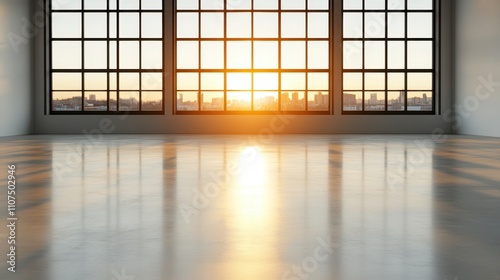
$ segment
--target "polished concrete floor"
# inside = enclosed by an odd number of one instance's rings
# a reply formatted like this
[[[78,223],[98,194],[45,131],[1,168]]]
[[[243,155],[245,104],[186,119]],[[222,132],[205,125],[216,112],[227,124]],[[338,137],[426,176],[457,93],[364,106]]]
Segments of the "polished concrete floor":
[[[0,225],[0,279],[69,280],[73,279],[106,280],[192,280],[223,280],[338,279],[431,280],[500,279],[500,139],[460,136],[433,139],[429,136],[400,135],[382,136],[301,136],[291,135],[269,137],[235,136],[127,135],[98,137],[42,135],[0,138],[1,222],[7,224],[6,204],[7,164],[16,164],[17,204],[17,273],[8,272],[6,260],[8,231],[6,225]]]

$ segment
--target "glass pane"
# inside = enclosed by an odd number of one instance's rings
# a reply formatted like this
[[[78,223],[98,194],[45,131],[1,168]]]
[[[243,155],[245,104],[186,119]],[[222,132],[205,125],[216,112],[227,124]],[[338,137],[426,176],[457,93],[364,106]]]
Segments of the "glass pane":
[[[224,13],[201,13],[201,38],[224,38]]]
[[[406,92],[404,91],[391,91],[393,92],[388,92],[388,111],[404,111],[405,105],[405,98]]]
[[[277,13],[254,13],[254,37],[259,38],[278,38],[278,17]]]
[[[198,101],[198,92],[178,92],[177,95],[177,110],[180,111],[197,111],[199,110]]]
[[[343,110],[346,111],[362,111],[362,96],[363,96],[362,92],[344,92],[343,97]]]
[[[329,108],[329,93],[326,91],[315,91],[313,92],[311,91],[307,93],[308,97],[308,111],[327,111]]]
[[[433,77],[432,73],[408,73],[408,90],[432,90],[433,88]]]
[[[278,8],[278,0],[254,0],[254,9],[258,9],[256,10],[262,9],[277,10]]]
[[[84,17],[85,27],[85,37],[88,38],[105,38],[108,36],[107,33],[107,17],[106,13],[85,13]]]
[[[281,0],[281,9],[286,10],[296,9],[300,10],[304,10],[306,6],[306,0]]]
[[[224,69],[224,41],[201,41],[201,69]]]
[[[82,109],[82,96],[81,92],[52,92],[52,107],[54,111],[81,111]]]
[[[84,68],[89,69],[107,69],[107,42],[103,41],[88,41],[84,43],[85,52],[84,50]]]
[[[124,41],[120,42],[120,56],[119,65],[121,69],[139,69],[139,42],[135,41],[130,41],[122,42]]]
[[[119,95],[119,110],[122,111],[138,111],[139,109],[139,92],[120,92]]]
[[[107,1],[105,0],[86,0],[82,3],[84,4],[84,9],[89,10],[98,10],[107,9]]]
[[[162,31],[163,33],[162,25],[163,27],[162,20],[162,14],[160,13],[142,13],[142,37],[145,38],[162,38],[163,36]]]
[[[329,18],[328,13],[309,13],[308,16],[308,37],[311,38],[329,38]]]
[[[388,73],[388,90],[404,91],[405,89],[405,73]]]
[[[201,95],[202,101],[201,106],[201,110],[206,111],[220,111],[224,110],[224,92],[202,92]]]
[[[177,41],[177,69],[199,69],[198,47],[199,43],[195,41]]]
[[[344,38],[360,38],[363,36],[362,29],[362,13],[344,13],[344,19],[343,30]]]
[[[388,9],[391,10],[404,10],[405,8],[405,4],[406,0],[388,0]]]
[[[274,91],[266,91],[262,92],[254,92],[254,110],[259,111],[277,111],[278,109],[278,92]]]
[[[198,3],[199,5],[199,0],[177,0],[176,3],[177,10],[195,10],[199,8]]]
[[[385,1],[387,0],[365,0],[365,7],[363,7],[367,10],[384,10],[385,8]]]
[[[283,69],[305,69],[305,58],[306,54],[305,49],[305,41],[286,41],[281,43],[281,48],[282,46],[281,53],[282,51],[281,58],[281,65]]]
[[[375,41],[366,41],[365,44],[365,68],[368,69],[381,69],[385,68],[385,42]]]
[[[308,73],[308,90],[328,91],[329,87],[329,74],[327,73]]]
[[[109,38],[116,38],[117,36],[117,14],[115,13],[110,13],[109,16]]]
[[[281,13],[281,36],[284,38],[304,38],[305,36],[306,23],[305,22],[305,13]]]
[[[251,38],[251,13],[227,13],[227,38]]]
[[[431,10],[433,7],[433,0],[408,0],[408,9],[411,10]]]
[[[109,95],[109,110],[112,111],[117,111],[117,92],[110,92]]]
[[[227,82],[226,80],[228,90],[250,90],[252,85],[252,77],[251,73],[227,73]]]
[[[227,9],[230,10],[236,10],[236,9],[240,10],[247,9],[251,9],[252,5],[252,0],[230,0],[228,1],[227,2]]]
[[[227,110],[230,111],[246,111],[251,110],[252,102],[252,96],[251,92],[228,92],[227,95]]]
[[[224,73],[201,73],[201,90],[223,90],[224,88]]]
[[[404,38],[405,36],[405,14],[403,13],[389,13],[388,16],[388,37],[391,38]]]
[[[343,1],[344,5],[344,9],[348,10],[349,9],[353,9],[360,10],[364,7],[363,6],[362,0],[345,0]]]
[[[84,84],[85,90],[107,90],[107,73],[85,73],[84,76]]]
[[[140,9],[139,8],[139,0],[118,0],[119,5],[119,9],[136,10]]]
[[[81,14],[77,13],[52,13],[52,38],[82,38]]]
[[[405,42],[401,41],[392,41],[388,42],[388,68],[391,69],[401,69],[405,68]]]
[[[161,41],[143,41],[142,44],[142,66],[141,64],[142,69],[162,69],[163,61],[163,47]]]
[[[119,18],[120,25],[119,28],[119,34],[120,38],[138,38],[139,36],[139,13],[120,13]]]
[[[201,9],[204,10],[223,10],[224,8],[224,0],[202,0],[201,3]]]
[[[142,0],[142,4],[141,8],[144,9],[149,10],[147,9],[156,10],[161,10],[162,8],[162,0]],[[187,2],[190,2],[188,1],[184,0]]]
[[[107,92],[85,92],[84,95],[85,100],[84,105],[84,110],[87,111],[107,111],[107,104],[108,102],[107,97]]]
[[[198,38],[199,36],[198,23],[198,14],[196,13],[177,13],[177,38]]]
[[[110,50],[109,54],[110,54],[109,60],[110,66],[109,64],[110,69],[116,69],[117,67],[117,42],[115,41],[110,41],[109,44],[109,50]]]
[[[311,10],[325,10],[329,9],[329,0],[308,0],[308,9]]]
[[[385,74],[383,73],[365,73],[365,90],[385,90]]]
[[[55,91],[60,90],[64,91],[71,90],[82,90],[82,74],[80,73],[53,73],[52,76],[52,89]]]
[[[343,76],[343,89],[346,90],[362,90],[363,88],[363,78],[362,73],[344,73]]]
[[[163,96],[162,92],[143,92],[141,97],[142,104],[142,108],[141,106],[142,111],[162,111],[163,105],[162,106],[163,102],[162,103]]]
[[[52,65],[53,69],[82,69],[82,46],[81,42],[77,42],[69,41],[68,42],[62,41],[52,41]]]
[[[408,104],[408,108],[407,106],[408,111],[432,111],[433,106],[432,105],[432,92],[428,91],[430,92],[408,92],[407,100]]]
[[[363,66],[363,58],[362,54],[363,50],[363,43],[360,41],[345,41],[344,44],[343,55],[344,69],[361,69]]]
[[[123,91],[124,90],[139,90],[139,84],[140,86],[139,77],[139,73],[119,73],[119,89]]]
[[[81,0],[67,0],[63,1],[57,0],[52,0],[51,5],[52,3],[52,9],[55,10],[75,10],[73,9],[80,10],[82,7]]]
[[[329,41],[309,41],[308,44],[308,69],[329,69]]]
[[[177,90],[198,90],[199,88],[199,74],[197,73],[177,73]]]
[[[274,41],[265,42],[255,41],[254,44],[254,68],[259,69],[278,69],[278,42]]]
[[[305,93],[302,91],[286,91],[281,93],[281,107],[283,111],[305,111]]]
[[[109,86],[110,90],[116,90],[118,89],[118,85],[117,83],[118,79],[117,77],[117,73],[110,73],[109,76],[109,81],[110,85]]]
[[[365,16],[365,37],[368,38],[384,38],[385,36],[385,14],[383,13],[366,13]]]
[[[433,43],[430,41],[408,41],[408,69],[432,69],[433,65],[433,48],[432,50]]]
[[[152,72],[141,73],[142,80],[141,85],[142,90],[162,90],[163,88],[163,77],[162,73]]]
[[[408,38],[432,38],[433,30],[432,31],[433,22],[432,13],[408,13]]]
[[[385,92],[365,92],[365,110],[368,111],[384,111],[385,109]]]
[[[251,68],[251,41],[238,41],[236,42],[227,42],[227,69],[246,69]]]
[[[282,73],[281,76],[281,89],[284,90],[305,90],[306,88],[306,78],[305,73]]]
[[[254,76],[254,90],[278,90],[278,73],[255,73]]]

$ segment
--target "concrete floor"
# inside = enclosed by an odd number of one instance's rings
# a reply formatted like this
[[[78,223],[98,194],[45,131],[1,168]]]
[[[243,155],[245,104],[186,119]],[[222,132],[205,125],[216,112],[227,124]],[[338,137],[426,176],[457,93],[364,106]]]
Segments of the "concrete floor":
[[[245,136],[139,136],[121,135],[90,139],[84,136],[35,136],[0,138],[1,222],[7,224],[7,164],[16,164],[17,205],[17,273],[8,272],[6,260],[8,231],[5,225],[0,225],[0,279],[69,280],[73,279],[106,280],[153,280],[157,279],[180,280],[221,280],[338,279],[431,280],[500,279],[500,139],[459,136],[433,139],[429,136],[277,136],[268,139]]]

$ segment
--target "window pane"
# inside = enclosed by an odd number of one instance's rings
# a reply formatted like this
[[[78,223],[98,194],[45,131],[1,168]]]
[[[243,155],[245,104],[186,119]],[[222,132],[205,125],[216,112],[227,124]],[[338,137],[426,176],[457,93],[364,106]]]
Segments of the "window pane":
[[[85,90],[107,90],[108,85],[107,84],[107,73],[85,73],[84,76],[84,80]]]
[[[343,26],[344,38],[361,38],[363,34],[362,31],[362,14],[360,13],[344,13],[344,21]]]
[[[52,38],[81,38],[82,36],[81,29],[82,31],[81,20],[81,14],[77,13],[52,13]]]
[[[201,13],[201,38],[224,38],[224,13]]]
[[[162,14],[160,13],[142,13],[142,37],[145,38],[162,38],[163,34],[162,23]]]
[[[227,42],[227,68],[232,69],[247,69],[251,68],[251,41],[245,41],[241,42],[237,41],[233,41],[231,42]]]
[[[278,73],[255,73],[254,76],[254,90],[277,90],[278,88]]]
[[[141,73],[142,77],[142,81],[141,84],[142,90],[162,90],[163,86],[163,77],[162,73],[152,72]]]
[[[281,100],[282,102],[281,107],[282,105],[282,110],[287,111],[305,111],[305,93],[302,91],[287,91],[281,93],[282,97]]]
[[[118,88],[118,83],[117,85],[118,78],[116,77],[118,77],[117,73],[109,73],[109,86],[110,90],[117,90]]]
[[[201,90],[223,90],[224,88],[224,73],[201,73]]]
[[[202,0],[201,3],[201,9],[204,10],[223,10],[224,8],[224,0]]]
[[[56,91],[61,90],[61,91],[74,90],[82,90],[82,74],[80,73],[53,73],[52,76],[52,89]]]
[[[388,68],[391,69],[404,69],[405,67],[405,42],[401,41],[392,41],[388,42]]]
[[[433,106],[432,105],[432,92],[428,91],[429,92],[408,92],[407,96],[408,108],[407,106],[408,111],[432,111]]]
[[[54,41],[52,44],[52,65],[53,69],[82,69],[82,42],[64,41]]]
[[[119,65],[121,69],[139,69],[139,42],[133,41],[129,41],[123,42],[124,41],[120,42],[120,56]]]
[[[365,73],[365,89],[368,90],[385,90],[385,73]]]
[[[251,13],[227,13],[227,38],[251,38]]]
[[[198,38],[199,34],[198,25],[198,14],[196,13],[177,13],[177,38]]]
[[[139,92],[120,92],[119,95],[120,95],[119,100],[119,110],[122,111],[138,111],[139,109],[139,96],[140,96]]]
[[[277,111],[278,109],[278,92],[274,91],[266,91],[264,92],[255,92],[254,95],[254,110],[261,111]]]
[[[142,44],[142,65],[141,65],[143,69],[162,69],[163,61],[163,46],[161,41],[143,41]]]
[[[329,9],[329,0],[308,0],[308,9],[311,10],[325,10]]]
[[[308,90],[316,90],[325,91],[329,89],[329,74],[327,73],[308,73]]]
[[[259,69],[278,69],[278,42],[274,41],[265,42],[255,41],[254,44],[254,68]]]
[[[405,98],[406,92],[404,91],[394,91],[392,92],[388,92],[388,110],[391,111],[404,111],[405,105]]]
[[[375,41],[366,41],[365,44],[365,68],[368,69],[382,69],[386,67],[385,62],[385,42]]]
[[[226,80],[228,90],[250,90],[252,85],[251,83],[252,81],[251,73],[227,73],[227,82]]]
[[[408,9],[411,10],[431,10],[433,5],[433,0],[408,0]]]
[[[305,9],[306,5],[306,0],[281,0],[281,9],[287,10],[296,9],[302,10]]]
[[[106,38],[107,36],[107,15],[104,13],[85,13],[84,17],[85,25],[85,37],[88,38]]]
[[[404,91],[405,89],[405,73],[388,73],[388,90]]]
[[[117,36],[117,14],[115,13],[110,13],[109,16],[109,38],[116,38]]]
[[[84,4],[84,9],[89,10],[107,9],[107,1],[105,0],[86,0],[82,3]],[[62,2],[64,2],[63,0]]]
[[[235,1],[227,1],[227,9],[229,10],[236,9],[240,10],[247,9],[251,9],[252,5],[252,0],[239,0]]]
[[[198,90],[199,88],[199,74],[197,73],[177,73],[177,90]]]
[[[311,111],[328,111],[329,107],[329,93],[326,91],[311,91],[307,93],[308,97],[308,110]]]
[[[251,110],[251,100],[252,96],[251,92],[228,92],[227,95],[227,110],[230,111],[246,111]]]
[[[277,13],[254,13],[254,37],[259,38],[274,38],[278,37],[278,17]]]
[[[305,83],[306,78],[305,73],[282,73],[281,76],[281,86],[282,90],[305,90],[306,88],[306,81]]]
[[[56,111],[81,111],[82,109],[82,96],[81,92],[53,92],[52,95],[52,102],[53,110]]]
[[[201,106],[201,110],[206,111],[220,111],[224,110],[224,92],[203,92],[201,93],[202,101]]]
[[[405,36],[405,14],[403,13],[389,13],[388,16],[388,37],[391,38],[404,38]]]
[[[385,92],[365,92],[365,110],[368,111],[384,111],[385,109]]]
[[[344,65],[344,69],[361,69],[363,66],[363,43],[360,41],[344,41],[343,57]]]
[[[198,92],[178,92],[177,95],[177,110],[182,111],[197,111],[199,110],[198,99]]]
[[[163,106],[162,104],[163,96],[162,92],[143,92],[141,97],[142,101],[142,111],[162,111]]]
[[[343,1],[344,5],[344,9],[348,10],[350,9],[354,9],[358,10],[362,9],[363,5],[363,4],[362,0],[345,0]]]
[[[139,14],[137,13],[120,13],[119,18],[120,25],[119,27],[120,29],[119,34],[120,38],[138,38],[139,36]]]
[[[201,41],[201,69],[224,69],[224,41]]]
[[[308,69],[329,69],[329,41],[309,41],[308,44]]]
[[[281,34],[283,38],[305,38],[305,26],[306,28],[305,19],[305,13],[281,13]]]
[[[408,90],[432,90],[433,88],[433,77],[432,73],[408,73]]]
[[[305,41],[286,41],[281,43],[282,49],[281,65],[283,69],[305,69]]]
[[[199,5],[198,7],[199,0],[177,0],[176,6],[178,10],[194,10],[199,8]]]
[[[328,13],[309,13],[308,16],[308,37],[311,38],[329,38],[329,18]]]
[[[406,0],[388,0],[388,9],[391,10],[404,10],[405,8],[405,4]]]
[[[139,90],[139,83],[140,85],[139,78],[139,73],[119,73],[119,89],[123,91],[124,90]]]
[[[117,111],[117,92],[110,92],[109,95],[109,110],[112,111]]]
[[[75,10],[73,9],[80,10],[82,7],[81,0],[67,0],[63,1],[57,0],[52,0],[51,4],[53,10]]]
[[[278,9],[278,0],[254,0],[254,9],[265,9],[274,10]]]
[[[363,78],[362,73],[344,73],[343,76],[343,89],[346,90],[362,90],[363,88]]]
[[[119,9],[137,10],[139,9],[139,0],[118,0],[119,5]]]
[[[408,13],[408,38],[432,38],[432,33],[433,35],[432,28],[433,24],[432,13]]]
[[[408,44],[408,69],[432,69],[433,63],[433,48],[432,50],[433,43],[430,41],[409,41]]]
[[[142,0],[142,9],[148,9],[161,10],[162,8],[162,0]],[[189,2],[190,1],[184,0],[185,2]]]
[[[367,10],[384,10],[385,8],[385,1],[387,0],[365,0],[365,7],[363,7]]]
[[[103,41],[88,41],[84,43],[85,50],[84,55],[84,67],[87,69],[107,69],[107,42]]]
[[[199,42],[193,41],[177,41],[177,69],[199,69],[198,46]]]
[[[117,67],[117,42],[115,41],[110,41],[109,44],[109,56],[110,54],[109,61],[110,65],[109,66],[110,69],[116,69]]]
[[[384,38],[385,36],[385,14],[383,13],[365,13],[365,37],[368,38]]]
[[[87,111],[107,111],[107,102],[108,104],[107,96],[107,92],[101,92],[103,91],[99,92],[85,92],[84,95],[85,100],[84,105],[84,110]]]
[[[362,109],[362,98],[363,96],[362,92],[344,92],[343,97],[343,110],[346,111],[361,111]]]

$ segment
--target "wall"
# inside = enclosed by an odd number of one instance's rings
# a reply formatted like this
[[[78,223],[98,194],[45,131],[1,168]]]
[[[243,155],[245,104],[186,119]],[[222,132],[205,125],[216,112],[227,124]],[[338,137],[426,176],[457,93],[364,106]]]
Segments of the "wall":
[[[43,33],[36,37],[36,133],[82,133],[82,131],[99,128],[99,123],[103,120],[112,122],[113,128],[112,133],[258,133],[267,128],[272,128],[281,133],[379,133],[428,134],[439,128],[450,134],[452,125],[443,115],[423,116],[343,116],[339,113],[341,109],[340,102],[341,83],[336,82],[334,90],[335,116],[298,116],[282,121],[273,116],[257,115],[233,116],[215,116],[211,115],[193,116],[177,116],[172,114],[172,89],[172,80],[167,81],[166,116],[129,116],[122,118],[115,116],[63,116],[45,115],[44,110],[44,61],[43,50],[44,42]],[[451,5],[449,0],[443,0],[443,52],[442,61],[443,69],[441,95],[441,109],[443,113],[451,112],[451,61],[450,42]],[[335,1],[334,12],[335,28],[334,42],[340,42],[341,1]],[[334,55],[335,64],[340,62],[339,47]],[[167,43],[167,54],[172,53],[172,42]],[[174,69],[167,69],[168,74]],[[172,13],[170,6],[168,13]]]
[[[500,34],[499,30],[500,22],[500,0],[479,0],[475,1],[465,0],[456,0],[455,19],[456,27],[454,44],[456,45],[455,60],[456,65],[455,80],[456,93],[455,102],[459,106],[456,115],[457,121],[454,128],[456,133],[486,136],[500,137],[500,99]],[[494,84],[489,83],[490,77]]]
[[[0,0],[0,137],[18,135],[28,134],[32,133],[34,129],[33,96],[33,53],[32,42],[26,28],[26,23],[31,13],[30,0]]]

